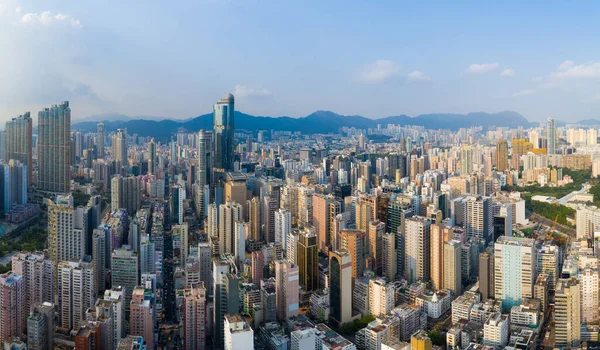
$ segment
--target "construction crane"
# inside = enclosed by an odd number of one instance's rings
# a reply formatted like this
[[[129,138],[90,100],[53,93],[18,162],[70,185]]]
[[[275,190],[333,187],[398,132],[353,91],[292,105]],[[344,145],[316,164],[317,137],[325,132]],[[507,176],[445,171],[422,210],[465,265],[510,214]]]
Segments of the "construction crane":
[[[552,235],[555,230],[556,225],[558,220],[559,215],[558,214],[556,215],[551,228],[548,232],[546,240],[550,240],[552,237]]]

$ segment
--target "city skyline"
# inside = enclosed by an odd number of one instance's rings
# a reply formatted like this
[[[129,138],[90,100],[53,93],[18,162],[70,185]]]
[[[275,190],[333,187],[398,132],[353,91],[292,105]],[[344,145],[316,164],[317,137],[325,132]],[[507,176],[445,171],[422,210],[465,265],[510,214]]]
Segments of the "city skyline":
[[[183,2],[170,6],[159,3],[146,4],[141,14],[135,6],[114,2],[80,3],[3,0],[0,4],[0,45],[17,54],[1,57],[0,64],[8,68],[0,86],[0,117],[4,122],[28,110],[34,112],[61,99],[68,99],[73,104],[73,120],[81,120],[92,115],[107,113],[180,119],[186,119],[208,112],[215,99],[214,90],[233,93],[248,114],[301,117],[317,110],[331,110],[344,115],[364,115],[371,118],[402,114],[490,112],[514,110],[532,121],[542,122],[547,117],[569,122],[597,117],[600,106],[599,92],[595,87],[600,74],[597,50],[588,45],[599,35],[593,14],[599,5],[589,2],[549,6],[511,2],[482,6],[474,1],[461,4],[413,4],[409,6],[388,2],[340,7],[335,3],[288,4],[223,1]],[[577,25],[552,26],[557,20],[564,21],[570,14],[577,15]],[[35,60],[43,52],[58,48],[63,50],[43,61]],[[217,21],[211,13],[228,13],[230,22]],[[233,55],[206,55],[226,49],[234,48]]]

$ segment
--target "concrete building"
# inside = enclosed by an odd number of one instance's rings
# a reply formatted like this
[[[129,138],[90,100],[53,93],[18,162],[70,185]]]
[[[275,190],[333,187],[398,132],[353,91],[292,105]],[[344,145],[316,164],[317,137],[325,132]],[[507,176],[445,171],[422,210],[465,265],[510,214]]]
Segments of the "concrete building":
[[[70,135],[71,129],[71,110],[67,101],[58,105],[54,105],[49,108],[46,108],[38,113],[38,136],[36,148],[37,148],[38,170],[38,189],[55,193],[67,193],[70,189],[70,177],[71,139]]]
[[[54,315],[55,309],[53,304],[49,302],[38,304],[32,307],[32,311],[27,319],[27,345],[29,349],[50,350],[53,348],[54,328]]]
[[[355,229],[345,229],[340,232],[341,249],[347,250],[351,257],[352,261],[352,279],[354,280],[362,276],[366,267],[365,261],[366,261],[368,245],[366,231]]]
[[[580,285],[576,278],[570,278],[568,279],[559,279],[556,286],[555,299],[555,345],[565,347],[577,347],[580,343],[580,331],[581,325],[580,306],[581,302],[580,297]]]
[[[111,180],[111,208],[114,212],[119,209],[126,209],[129,216],[134,216],[141,207],[141,199],[142,187],[139,176],[128,176],[124,177],[120,175],[115,175]]]
[[[299,270],[297,265],[290,264],[289,262],[281,260],[276,262],[275,267],[276,276],[277,312],[278,320],[283,321],[295,316],[298,314],[299,306]]]
[[[23,308],[23,281],[21,276],[10,271],[0,275],[0,342],[4,342],[14,337],[21,336],[26,326],[26,314]]]
[[[454,296],[458,296],[462,293],[461,270],[461,246],[459,242],[454,240],[452,240],[444,244],[443,253],[444,251],[443,280],[443,288],[452,291]]]
[[[510,329],[509,315],[504,315],[500,313],[493,313],[489,318],[484,325],[484,345],[492,346],[497,347],[505,346],[508,344]]]
[[[57,267],[58,279],[57,289],[58,293],[58,302],[57,307],[59,324],[63,329],[71,330],[77,327],[80,321],[85,320],[85,315],[87,310],[94,307],[95,299],[95,293],[93,265],[88,255],[86,259],[78,261],[63,261],[59,263]]]
[[[394,283],[389,283],[382,279],[373,279],[369,281],[369,309],[372,315],[379,317],[383,317],[391,311],[395,306],[396,289]]]
[[[122,129],[118,129],[116,133],[112,137],[112,154],[113,158],[116,163],[117,169],[120,169],[128,166],[128,153],[127,155],[128,147],[127,136],[126,130]]]
[[[430,251],[430,268],[431,286],[434,292],[443,288],[444,256],[444,226],[441,224],[432,224],[430,230],[430,242],[431,246]]]
[[[111,271],[112,285],[113,287],[120,286],[125,290],[125,307],[128,311],[131,300],[134,288],[140,283],[139,268],[139,259],[138,254],[133,251],[128,245],[124,245],[121,248],[113,250],[111,257]]]
[[[524,238],[501,236],[494,245],[495,290],[495,297],[502,301],[503,311],[508,312],[512,307],[520,304],[523,298],[532,298],[534,285],[536,276],[536,254],[535,243],[532,239]]]
[[[352,259],[347,250],[341,250],[329,253],[330,293],[330,303],[331,307],[330,318],[335,324],[340,325],[351,321],[352,315]]]
[[[417,281],[428,281],[430,277],[430,232],[431,220],[420,216],[413,216],[405,220],[405,276],[409,283],[413,283]]]
[[[154,340],[154,329],[156,322],[156,315],[154,306],[151,299],[151,292],[146,293],[147,290],[142,286],[136,286],[133,291],[131,305],[130,303],[129,330],[129,334],[142,337],[145,340],[146,344],[153,344]],[[185,293],[184,295],[184,301],[185,299]]]
[[[319,288],[318,277],[318,242],[317,237],[313,231],[305,229],[298,234],[298,239],[296,253],[297,256],[296,260],[298,265],[300,278],[300,285],[303,287],[305,291],[313,291]]]
[[[206,287],[205,289],[202,283],[201,285],[187,287],[184,291],[183,302],[183,328],[184,348],[187,350],[202,350],[207,348],[206,343],[208,327],[207,306],[207,302]]]
[[[254,350],[254,333],[252,329],[241,315],[226,315],[224,322],[225,333],[224,340],[224,350]]]
[[[229,201],[219,206],[219,248],[221,254],[235,254],[235,223],[243,219],[243,213],[241,204]]]
[[[22,277],[23,309],[27,313],[33,306],[48,302],[52,302],[54,293],[54,266],[52,261],[48,259],[41,253],[36,253],[20,252],[12,256],[12,272]]]

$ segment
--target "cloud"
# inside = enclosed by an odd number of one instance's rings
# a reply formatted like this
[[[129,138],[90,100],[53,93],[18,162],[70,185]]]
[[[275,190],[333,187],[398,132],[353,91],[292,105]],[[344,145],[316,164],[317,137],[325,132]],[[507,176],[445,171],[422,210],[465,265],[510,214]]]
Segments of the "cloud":
[[[423,74],[422,72],[418,71],[414,71],[410,73],[409,73],[407,77],[408,80],[411,81],[430,81],[431,79],[430,77]]]
[[[238,97],[265,96],[270,96],[272,92],[267,89],[263,88],[264,89],[258,89],[250,88],[246,86],[237,84],[235,87],[235,96]]]
[[[566,60],[558,66],[558,70],[562,70],[560,71],[566,70],[570,68],[574,65],[574,62],[570,60]]]
[[[365,83],[381,83],[385,81],[398,76],[399,74],[400,68],[398,64],[391,60],[377,60],[375,63],[366,65],[360,73],[359,76],[359,80]]]
[[[515,76],[516,74],[515,70],[511,68],[505,68],[500,74],[500,76],[510,77],[511,76]]]
[[[36,24],[47,25],[51,25],[57,23],[68,23],[71,27],[76,28],[82,28],[82,25],[80,21],[68,15],[61,13],[54,14],[50,11],[46,11],[39,13],[28,13],[24,14],[21,18],[21,23],[32,25]]]
[[[531,89],[526,89],[513,93],[514,98],[515,97],[526,96],[531,95],[535,93],[535,91]]]
[[[472,73],[486,73],[495,70],[499,67],[499,63],[484,63],[482,64],[472,64],[468,67],[467,72]]]
[[[557,71],[551,74],[551,77],[558,78],[600,78],[600,62],[591,62],[583,64],[575,65],[574,61],[567,60],[559,65]]]

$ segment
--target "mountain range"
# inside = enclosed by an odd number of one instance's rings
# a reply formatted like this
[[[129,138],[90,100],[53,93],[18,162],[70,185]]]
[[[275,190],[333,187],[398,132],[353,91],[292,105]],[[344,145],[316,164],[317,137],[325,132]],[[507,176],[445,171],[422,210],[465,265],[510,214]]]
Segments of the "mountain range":
[[[389,124],[422,126],[428,129],[441,129],[456,130],[467,127],[480,126],[487,128],[494,126],[515,128],[520,126],[527,127],[539,124],[530,122],[517,112],[509,111],[494,113],[477,112],[465,114],[425,114],[414,117],[404,115],[392,116],[376,119],[372,119],[357,115],[345,116],[329,111],[317,111],[307,116],[299,118],[259,116],[255,116],[235,111],[235,130],[245,130],[254,132],[260,130],[268,130],[300,132],[308,134],[317,134],[337,133],[341,127],[353,127],[362,129],[376,128],[378,124],[385,126]],[[144,117],[132,118],[118,114],[107,114],[86,118],[86,121],[76,122],[71,126],[73,130],[85,132],[95,132],[97,128],[97,122],[102,121],[107,132],[114,131],[120,128],[127,128],[129,134],[159,138],[169,137],[179,131],[195,132],[201,129],[213,129],[213,114],[210,113],[186,120],[175,120],[167,119],[159,120],[155,117]]]

